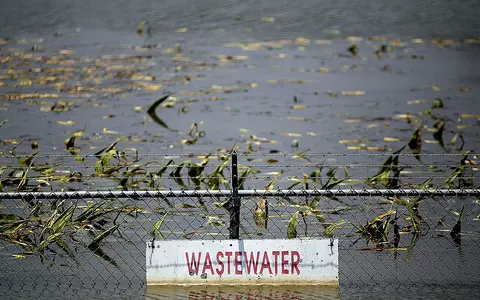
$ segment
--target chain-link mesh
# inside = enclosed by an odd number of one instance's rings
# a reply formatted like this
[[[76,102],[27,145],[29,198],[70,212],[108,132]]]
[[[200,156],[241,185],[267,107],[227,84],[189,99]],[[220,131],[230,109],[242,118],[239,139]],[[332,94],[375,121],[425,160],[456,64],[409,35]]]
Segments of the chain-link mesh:
[[[478,270],[480,266],[479,226],[479,190],[337,190],[333,191],[311,190],[288,190],[266,191],[240,190],[241,200],[240,239],[285,238],[324,238],[335,237],[340,239],[340,282],[344,285],[354,284],[460,285],[465,286],[478,284]],[[43,286],[42,282],[54,282],[60,286],[106,286],[143,289],[145,282],[145,242],[154,239],[229,239],[230,207],[231,191],[203,191],[42,193],[2,194],[1,225],[2,264],[1,269],[2,285],[13,288],[19,285]]]
[[[348,182],[331,171],[315,173],[296,178],[286,189],[275,189],[283,185],[278,173],[268,174],[268,180],[261,189],[246,188],[250,176],[260,174],[240,165],[237,172],[228,159],[218,162],[229,174],[206,175],[201,182],[212,180],[217,189],[137,190],[95,190],[90,189],[62,192],[30,190],[0,192],[1,205],[0,210],[0,287],[10,295],[42,293],[61,297],[84,289],[99,295],[143,295],[145,288],[145,249],[147,241],[184,239],[201,240],[231,238],[236,231],[235,212],[241,213],[238,231],[240,239],[339,238],[340,282],[342,292],[355,291],[354,286],[369,286],[374,290],[380,286],[400,292],[419,286],[430,288],[455,285],[468,288],[478,286],[480,263],[480,190],[476,189],[473,176],[458,172],[449,185],[434,187],[423,183],[416,186],[388,183],[403,178],[394,172],[398,165],[390,165],[386,179],[380,173],[370,176],[386,184],[356,188],[354,181],[351,187],[347,187]],[[182,164],[188,167],[187,181],[194,182],[200,178],[201,163]],[[1,180],[5,188],[14,180],[16,185],[21,184],[22,177],[11,174]],[[170,175],[174,180],[185,179],[178,169],[181,164],[176,164]],[[230,180],[234,175],[238,176],[238,187],[228,188]],[[235,199],[239,199],[240,207],[235,207]],[[171,162],[159,166],[169,168]]]

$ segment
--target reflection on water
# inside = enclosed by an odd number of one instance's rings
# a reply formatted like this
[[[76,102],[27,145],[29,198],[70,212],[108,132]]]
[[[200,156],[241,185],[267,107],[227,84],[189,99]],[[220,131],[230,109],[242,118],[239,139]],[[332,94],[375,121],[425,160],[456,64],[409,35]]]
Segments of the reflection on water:
[[[312,286],[187,286],[164,287],[160,286],[147,286],[146,299],[194,299],[203,300],[214,299],[218,300],[229,299],[283,299],[287,300],[294,299],[339,299],[339,289],[334,287]]]

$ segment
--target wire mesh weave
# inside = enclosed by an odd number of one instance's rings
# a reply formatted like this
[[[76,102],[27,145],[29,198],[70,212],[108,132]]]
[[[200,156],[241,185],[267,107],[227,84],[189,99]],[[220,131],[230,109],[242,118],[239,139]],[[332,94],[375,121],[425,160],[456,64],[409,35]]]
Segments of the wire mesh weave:
[[[335,237],[340,239],[340,281],[343,285],[385,283],[478,285],[479,251],[479,190],[338,190],[334,191],[314,190],[286,190],[266,191],[240,190],[241,200],[240,239],[286,238],[324,238]],[[145,242],[154,239],[228,239],[230,218],[228,203],[232,196],[232,191],[180,191],[152,191],[121,192],[117,191],[56,193],[1,193],[2,203],[1,243],[3,255],[0,271],[3,286],[32,283],[53,282],[63,285],[105,285],[142,288],[145,283]]]

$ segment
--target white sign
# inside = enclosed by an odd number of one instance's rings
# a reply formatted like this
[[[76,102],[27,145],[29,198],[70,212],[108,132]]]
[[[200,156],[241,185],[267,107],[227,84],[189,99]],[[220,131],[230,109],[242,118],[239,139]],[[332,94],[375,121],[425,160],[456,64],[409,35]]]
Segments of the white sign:
[[[171,241],[155,241],[147,242],[146,257],[147,272],[146,277],[148,285],[197,284],[293,284],[338,285],[338,239],[309,240],[295,239],[287,240],[237,240]]]

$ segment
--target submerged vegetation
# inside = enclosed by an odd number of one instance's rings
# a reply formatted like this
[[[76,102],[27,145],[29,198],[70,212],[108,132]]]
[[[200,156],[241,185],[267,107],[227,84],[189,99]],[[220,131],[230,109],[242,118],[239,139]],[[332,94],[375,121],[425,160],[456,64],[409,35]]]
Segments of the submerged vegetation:
[[[13,110],[16,105],[37,109],[48,116],[50,128],[66,128],[55,132],[53,142],[33,133],[15,138],[11,136],[9,120],[0,120],[0,192],[40,192],[108,189],[129,190],[231,190],[232,151],[239,153],[238,182],[240,190],[262,187],[266,190],[326,190],[360,188],[387,189],[478,188],[478,153],[469,150],[464,130],[478,125],[479,115],[470,112],[451,114],[446,112],[453,101],[440,98],[410,100],[407,104],[428,106],[386,116],[359,116],[348,113],[335,115],[344,123],[343,131],[370,132],[380,140],[366,137],[338,141],[348,153],[328,155],[322,146],[324,137],[312,124],[321,125],[321,114],[308,114],[353,97],[362,104],[375,106],[362,90],[303,91],[301,87],[313,83],[310,75],[327,76],[360,71],[371,58],[379,72],[393,74],[402,73],[386,64],[396,59],[423,59],[400,41],[371,38],[368,42],[378,42],[370,52],[360,37],[345,37],[346,47],[327,53],[343,64],[330,66],[322,61],[322,68],[289,68],[287,74],[294,74],[295,79],[270,79],[256,78],[230,83],[223,78],[205,88],[199,88],[191,82],[205,78],[212,69],[256,68],[250,60],[254,51],[260,51],[273,73],[282,69],[280,61],[290,58],[302,63],[307,49],[313,45],[328,47],[333,41],[301,38],[257,43],[228,43],[221,48],[225,53],[195,60],[194,53],[181,44],[168,45],[146,44],[153,32],[147,21],[141,21],[136,31],[144,40],[143,44],[121,48],[126,54],[105,54],[98,58],[83,57],[72,50],[63,49],[52,52],[36,43],[29,49],[0,39],[1,50],[0,63],[4,68],[0,73],[0,112]],[[125,238],[123,231],[129,220],[145,219],[152,239],[171,239],[173,227],[177,238],[214,236],[228,230],[230,199],[193,197],[187,201],[165,198],[153,199],[150,207],[123,204],[117,199],[87,202],[82,199],[60,199],[50,202],[27,197],[20,203],[2,197],[0,204],[0,240],[13,248],[15,258],[35,255],[50,263],[56,255],[72,257],[79,251],[88,251],[117,268],[117,263],[104,246],[108,240]],[[441,235],[446,230],[455,245],[461,245],[461,236],[471,234],[467,228],[480,218],[478,200],[458,207],[448,199],[421,196],[337,197],[330,195],[309,197],[286,194],[277,197],[242,199],[242,214],[247,219],[241,229],[246,236],[265,236],[269,234],[290,238],[307,237],[344,237],[364,239],[366,246],[360,250],[406,250],[410,254],[419,237],[434,229]],[[286,113],[274,121],[306,123],[309,129],[306,133],[237,128],[240,134],[223,140],[207,121],[199,121],[195,109],[208,112],[215,119],[217,106],[230,114],[215,127],[227,126],[231,117],[244,113],[244,106],[226,101],[229,96],[241,103],[239,96],[263,87],[280,89],[294,86],[299,95],[281,97]],[[260,100],[249,115],[270,118],[276,114]],[[113,125],[97,132],[91,123],[94,118],[107,122],[113,119]],[[146,132],[129,131],[130,124],[123,124],[127,118],[136,120],[135,126]],[[164,86],[187,86],[173,94],[164,90]],[[129,112],[118,113],[115,105],[127,102]],[[71,112],[88,110],[86,122]],[[386,129],[394,127],[398,136],[387,136]],[[456,92],[469,93],[471,88],[459,87]],[[312,146],[306,138],[323,141]],[[452,43],[438,42],[439,47],[450,47]],[[153,65],[163,65],[154,74]],[[437,92],[441,88],[434,86],[427,89]],[[187,28],[178,28],[177,33],[187,32]],[[232,55],[237,52],[248,51],[246,55]],[[223,146],[213,147],[220,139]]]

